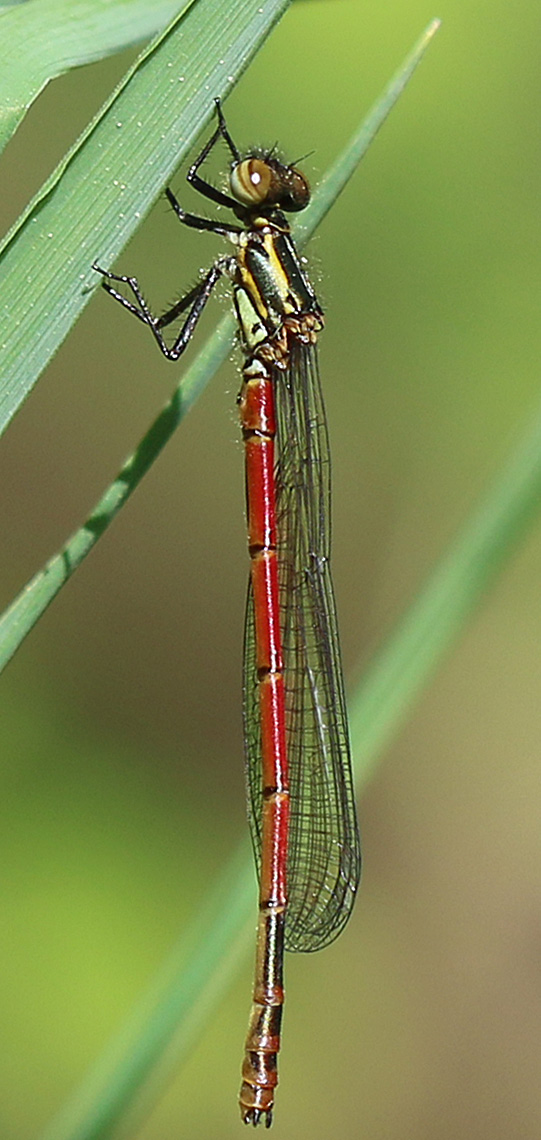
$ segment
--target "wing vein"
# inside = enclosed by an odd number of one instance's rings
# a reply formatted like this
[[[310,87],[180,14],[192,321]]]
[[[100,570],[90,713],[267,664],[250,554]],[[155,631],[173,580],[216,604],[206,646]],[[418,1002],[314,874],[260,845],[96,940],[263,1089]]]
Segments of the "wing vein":
[[[360,856],[344,689],[340,660],[335,604],[330,572],[330,469],[328,440],[315,347],[294,342],[287,370],[274,369],[277,434],[276,490],[280,605],[286,694],[286,721],[291,790],[291,817],[288,862],[288,909],[286,923],[286,949],[312,952],[336,939],[350,915],[360,875]],[[259,719],[253,602],[249,585],[245,623],[244,702],[245,746],[249,815],[256,862],[260,868],[261,820],[261,735]]]

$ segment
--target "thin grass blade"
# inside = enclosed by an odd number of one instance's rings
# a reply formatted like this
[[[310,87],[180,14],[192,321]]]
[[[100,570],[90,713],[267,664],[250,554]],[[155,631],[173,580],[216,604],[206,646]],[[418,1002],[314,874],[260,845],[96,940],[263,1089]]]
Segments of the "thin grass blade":
[[[447,556],[443,558],[364,675],[349,703],[357,792],[361,792],[369,780],[384,749],[399,728],[412,704],[464,627],[466,621],[541,509],[541,410],[486,499],[465,526]],[[110,1131],[93,1129],[103,1103],[113,1105],[116,1114],[129,1104],[136,1091],[135,1076],[143,1081],[174,1037],[173,1008],[185,1017],[175,1050],[160,1062],[159,1083],[163,1083],[171,1066],[177,1067],[188,1057],[220,995],[224,993],[247,948],[250,932],[245,923],[253,907],[254,880],[249,853],[244,846],[228,866],[229,889],[218,895],[219,904],[212,919],[210,901],[204,912],[209,919],[189,955],[177,948],[171,961],[183,962],[177,976],[168,976],[167,985],[155,983],[143,1004],[145,1015],[132,1020],[99,1068],[101,1085],[94,1074],[90,1082],[96,1100],[89,1107],[87,1083],[70,1106],[69,1121],[78,1125],[70,1130],[61,1129],[58,1120],[41,1140],[105,1140]],[[218,945],[221,953],[210,959],[206,956],[208,946]],[[208,973],[198,968],[203,956]],[[128,1051],[120,1057],[122,1042]]]
[[[311,201],[294,228],[295,242],[301,245],[323,219],[347,183],[359,164],[377,133],[404,90],[431,43],[434,36],[441,26],[441,20],[433,18],[399,69],[393,77],[341,154],[319,183],[317,197],[314,193]]]
[[[243,843],[215,881],[190,929],[184,931],[127,1023],[76,1092],[45,1130],[39,1140],[108,1140],[129,1112],[130,1134],[135,1135],[137,1120],[156,1098],[171,1067],[177,1068],[189,1055],[196,1040],[234,978],[252,936],[254,871],[249,858],[248,843]],[[223,907],[223,899],[229,900],[228,908]],[[145,1084],[152,1073],[151,1087]],[[167,1061],[162,1060],[166,1048]]]

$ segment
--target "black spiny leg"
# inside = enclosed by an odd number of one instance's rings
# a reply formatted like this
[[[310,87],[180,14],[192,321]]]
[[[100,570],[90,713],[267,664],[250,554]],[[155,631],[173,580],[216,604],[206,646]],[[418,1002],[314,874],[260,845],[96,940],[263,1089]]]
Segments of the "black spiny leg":
[[[172,307],[159,317],[153,316],[141,292],[136,278],[115,274],[105,270],[96,263],[92,267],[103,276],[103,288],[130,312],[150,328],[161,351],[166,358],[173,361],[181,356],[189,341],[213,288],[225,269],[225,262],[221,260],[215,263],[201,281]],[[171,348],[166,343],[160,330],[169,325],[187,309],[190,309],[185,321]],[[137,303],[131,301],[112,285],[111,281],[126,284],[133,294]]]
[[[200,217],[187,212],[182,208],[171,189],[167,187],[165,194],[176,215],[183,224],[201,231],[209,231],[222,236],[233,236],[243,232],[245,228],[234,224],[223,224],[213,220]]]
[[[166,358],[174,361],[180,357],[187,345],[209,297],[219,277],[230,269],[230,258],[219,258],[200,282],[161,316],[155,317],[151,312],[141,292],[136,278],[107,271],[94,262],[93,268],[102,275],[104,289],[131,313],[150,328],[161,351]],[[187,179],[199,192],[219,204],[237,210],[239,205],[232,197],[218,190],[199,176],[198,170],[220,138],[224,140],[235,162],[240,161],[240,154],[228,131],[219,100],[215,99],[219,124],[188,172]],[[189,213],[183,210],[172,191],[168,187],[166,196],[176,215],[183,224],[201,231],[208,231],[234,239],[244,231],[244,227],[233,224],[225,224]],[[188,309],[186,319],[172,346],[168,346],[160,330],[171,324]],[[129,300],[111,282],[127,285],[135,300]]]
[[[214,133],[188,171],[187,180],[196,190],[216,203],[234,210],[238,209],[238,202],[231,196],[215,188],[198,174],[199,169],[219,139],[223,138],[231,153],[234,163],[239,163],[241,156],[229,133],[221,107],[220,100],[216,98],[215,102],[218,116],[218,125]]]

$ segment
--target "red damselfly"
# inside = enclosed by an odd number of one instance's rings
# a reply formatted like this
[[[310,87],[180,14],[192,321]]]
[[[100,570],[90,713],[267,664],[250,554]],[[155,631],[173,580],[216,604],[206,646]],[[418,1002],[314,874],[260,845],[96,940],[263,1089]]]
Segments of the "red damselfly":
[[[238,403],[246,457],[248,542],[251,561],[244,639],[244,729],[249,818],[260,886],[254,994],[242,1072],[241,1115],[246,1123],[271,1125],[283,1003],[283,950],[312,951],[328,945],[342,930],[352,910],[360,873],[360,855],[334,597],[330,573],[330,473],[328,441],[315,344],[323,323],[323,313],[296,250],[284,212],[303,210],[310,200],[309,183],[296,167],[279,161],[274,148],[241,155],[230,135],[217,99],[218,126],[188,171],[187,182],[212,201],[233,211],[240,224],[210,220],[184,212],[170,189],[165,194],[181,223],[229,238],[236,253],[218,258],[197,285],[158,318],[151,314],[135,278],[100,269],[105,289],[151,330],[164,356],[177,361],[186,347],[215,284],[223,274],[231,280],[244,362]],[[200,168],[220,139],[231,153],[228,193],[217,188],[201,177]],[[176,339],[168,346],[162,332],[187,313]],[[118,283],[130,289],[132,300],[119,291]]]

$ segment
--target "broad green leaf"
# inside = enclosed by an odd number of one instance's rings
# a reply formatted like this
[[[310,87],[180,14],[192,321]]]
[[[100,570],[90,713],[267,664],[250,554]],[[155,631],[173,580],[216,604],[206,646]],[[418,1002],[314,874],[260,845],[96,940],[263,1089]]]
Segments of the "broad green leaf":
[[[213,111],[213,97],[224,97],[289,3],[285,0],[197,0],[145,51],[109,103],[54,172],[0,248],[0,308],[2,331],[0,346],[0,432],[4,430],[99,283],[91,265],[96,257],[105,265],[112,264]]]
[[[146,0],[116,0],[105,5],[97,0],[81,0],[75,5],[72,0],[28,0],[26,2],[0,8],[0,41],[2,45],[2,67],[0,71],[0,153],[14,132],[31,104],[46,84],[69,69],[101,59],[111,53],[149,38],[160,30],[181,8],[186,9],[193,0],[155,0],[151,6]]]

